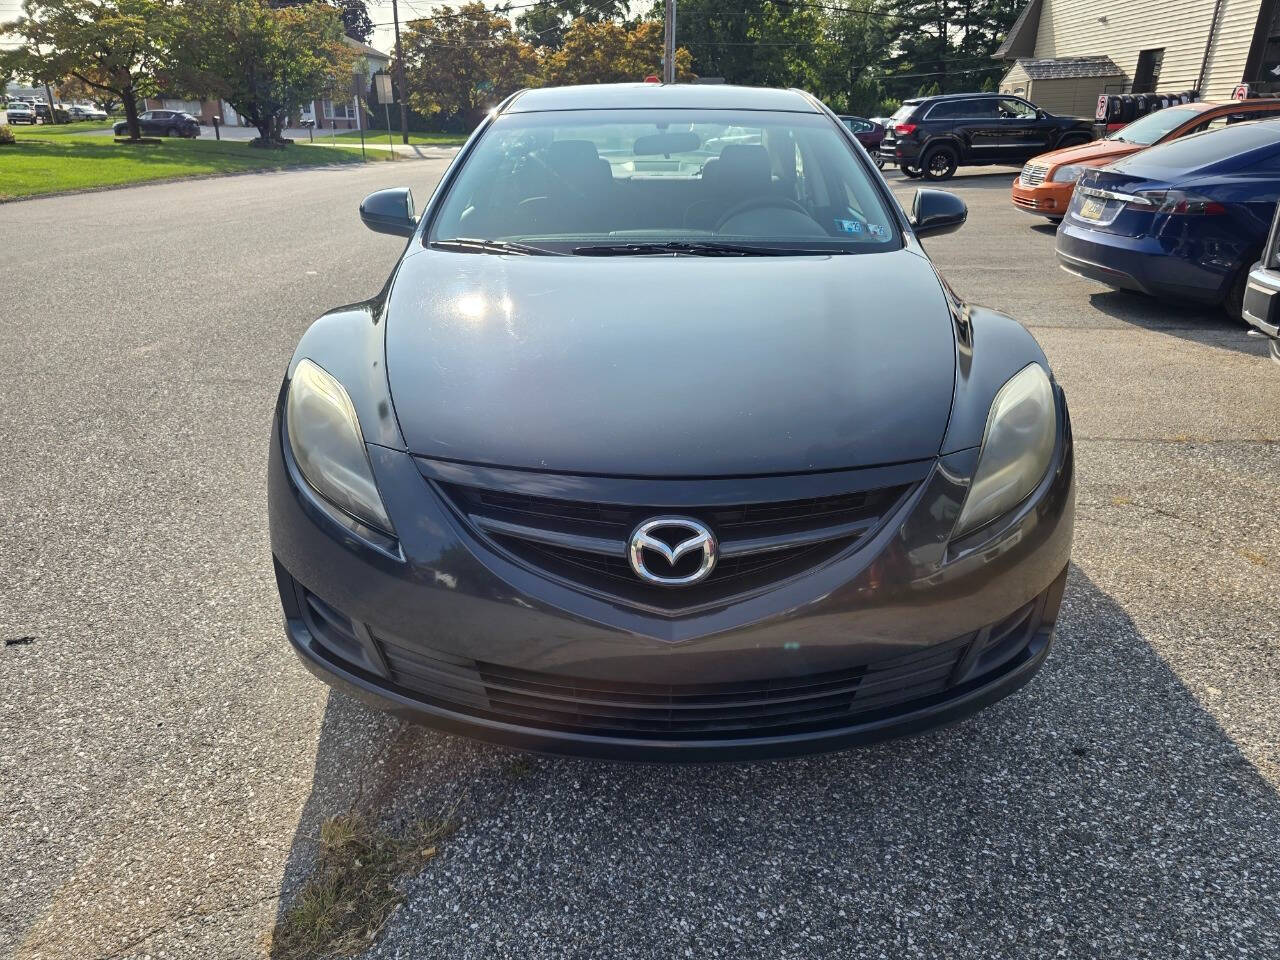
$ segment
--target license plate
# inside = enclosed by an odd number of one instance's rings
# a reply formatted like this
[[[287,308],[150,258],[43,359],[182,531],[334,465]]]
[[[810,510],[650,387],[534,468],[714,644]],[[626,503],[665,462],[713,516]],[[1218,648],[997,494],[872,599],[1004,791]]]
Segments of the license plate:
[[[1080,209],[1079,214],[1080,218],[1085,220],[1098,221],[1102,219],[1105,211],[1105,205],[1103,201],[1099,199],[1091,197],[1086,197]]]

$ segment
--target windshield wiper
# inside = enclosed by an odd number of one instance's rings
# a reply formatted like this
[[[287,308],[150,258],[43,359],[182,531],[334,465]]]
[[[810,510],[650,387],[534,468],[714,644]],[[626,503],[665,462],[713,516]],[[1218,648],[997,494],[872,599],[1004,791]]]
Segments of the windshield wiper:
[[[480,253],[500,253],[520,255],[538,255],[561,256],[568,255],[561,252],[518,242],[490,240],[471,238],[453,238],[455,239],[434,240],[429,242],[430,247],[440,249]]]
[[[726,243],[711,241],[672,241],[648,243],[641,242],[579,246],[573,249],[574,255],[587,256],[614,256],[660,254],[682,254],[698,256],[803,256],[844,254],[850,252],[842,248],[822,249],[789,248]]]

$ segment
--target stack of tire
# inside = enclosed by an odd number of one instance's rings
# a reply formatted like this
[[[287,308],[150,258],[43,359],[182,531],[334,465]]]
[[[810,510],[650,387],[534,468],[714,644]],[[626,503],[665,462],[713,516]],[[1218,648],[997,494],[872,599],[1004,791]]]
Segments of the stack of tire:
[[[1179,93],[1171,94],[1166,93],[1156,94],[1152,93],[1107,95],[1104,111],[1106,124],[1110,126],[1127,124],[1138,118],[1161,109],[1199,100],[1199,91],[1190,90]]]

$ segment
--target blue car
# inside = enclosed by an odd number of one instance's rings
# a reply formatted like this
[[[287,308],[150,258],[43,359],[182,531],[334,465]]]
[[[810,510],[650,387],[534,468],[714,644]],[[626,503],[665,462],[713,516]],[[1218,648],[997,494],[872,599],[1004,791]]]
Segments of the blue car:
[[[1239,320],[1248,273],[1265,244],[1280,191],[1280,119],[1231,125],[1138,152],[1104,168],[1085,172],[1078,182],[1068,212],[1058,231],[1056,249],[1060,265],[1069,272],[1114,287],[1179,301],[1221,306]]]

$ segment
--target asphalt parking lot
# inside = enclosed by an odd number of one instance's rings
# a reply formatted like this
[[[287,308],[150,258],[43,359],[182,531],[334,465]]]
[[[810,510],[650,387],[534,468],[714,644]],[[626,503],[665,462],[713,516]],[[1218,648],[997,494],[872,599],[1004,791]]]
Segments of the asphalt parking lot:
[[[0,897],[0,957],[260,957],[276,918],[309,872],[320,822],[352,806],[391,826],[456,805],[460,827],[415,880],[370,957],[507,957],[1268,958],[1280,953],[1280,370],[1240,322],[1105,290],[1057,270],[1052,228],[1011,208],[1010,171],[965,170],[947,185],[970,203],[969,225],[926,245],[960,294],[1018,316],[1041,341],[1072,403],[1079,481],[1075,553],[1055,649],[1045,669],[1024,691],[958,726],[918,738],[802,761],[707,767],[632,766],[529,757],[400,724],[330,691],[297,665],[283,638],[271,570],[263,494],[268,423],[282,372],[300,332],[323,309],[372,295],[384,281],[400,242],[364,231],[355,213],[362,195],[398,179],[426,197],[444,162],[427,159],[398,167],[265,174],[0,205],[0,276],[26,276],[0,309]],[[889,178],[907,203],[916,182]]]

